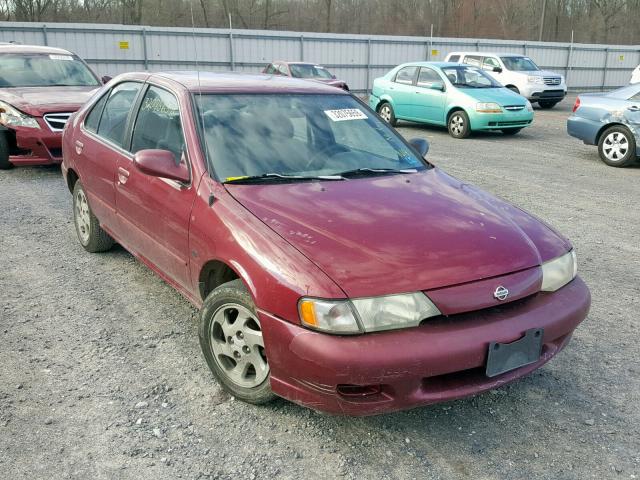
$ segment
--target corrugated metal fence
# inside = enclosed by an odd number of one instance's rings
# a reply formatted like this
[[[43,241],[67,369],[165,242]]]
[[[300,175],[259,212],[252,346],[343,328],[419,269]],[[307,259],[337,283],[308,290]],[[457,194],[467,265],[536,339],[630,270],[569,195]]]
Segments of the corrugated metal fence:
[[[328,34],[249,30],[203,29],[87,24],[0,22],[0,40],[60,47],[73,51],[85,59],[101,74],[114,74],[135,70],[161,70],[194,69],[197,65],[203,70],[259,71],[272,60],[310,61],[327,66],[339,77],[347,81],[353,92],[367,93],[374,78],[383,74],[397,64],[421,60],[444,60],[447,53],[457,50],[475,50],[502,53],[520,53],[530,56],[540,67],[566,75],[569,87],[574,90],[610,89],[628,83],[632,71],[640,62],[640,47],[497,40]]]

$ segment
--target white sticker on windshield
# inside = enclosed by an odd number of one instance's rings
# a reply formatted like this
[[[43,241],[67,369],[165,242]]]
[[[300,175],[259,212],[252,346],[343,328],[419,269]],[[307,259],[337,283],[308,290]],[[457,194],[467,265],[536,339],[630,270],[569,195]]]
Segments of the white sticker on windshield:
[[[363,119],[367,120],[366,114],[359,109],[340,109],[336,110],[327,110],[323,112],[334,122],[341,121]]]
[[[62,55],[54,54],[50,54],[49,57],[53,60],[61,60],[72,61],[73,59],[73,57],[69,55]]]

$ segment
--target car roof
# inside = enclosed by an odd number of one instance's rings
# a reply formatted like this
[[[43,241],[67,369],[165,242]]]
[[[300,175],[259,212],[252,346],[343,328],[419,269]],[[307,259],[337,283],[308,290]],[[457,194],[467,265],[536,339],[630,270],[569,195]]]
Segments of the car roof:
[[[467,55],[490,56],[494,56],[498,57],[507,56],[518,56],[523,57],[528,56],[520,53],[502,52],[500,53],[494,52],[464,51],[453,51],[446,56],[455,55]]]
[[[11,43],[0,43],[0,53],[30,53],[53,54],[57,54],[72,55],[72,53],[66,50],[59,48],[45,46],[31,45],[26,45]]]
[[[219,73],[215,72],[177,71],[150,73],[148,81],[156,77],[169,80],[179,84],[188,91],[195,92],[221,93],[225,92],[230,93],[305,93],[328,94],[349,94],[341,89],[318,82],[276,75],[230,72]],[[122,75],[125,79],[130,75],[140,75],[135,73]]]
[[[398,66],[400,67],[411,66],[434,66],[439,68],[450,67],[460,67],[460,64],[456,62],[435,62],[424,61],[420,62],[409,62]]]

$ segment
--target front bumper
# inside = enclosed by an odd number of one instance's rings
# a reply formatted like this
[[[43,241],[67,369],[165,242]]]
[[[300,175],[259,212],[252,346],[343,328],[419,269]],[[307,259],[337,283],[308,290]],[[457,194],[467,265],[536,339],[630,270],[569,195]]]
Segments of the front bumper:
[[[476,111],[470,119],[472,130],[490,130],[512,128],[523,128],[532,124],[534,116],[533,112],[530,112],[525,109],[518,111],[506,111],[503,113],[477,113]]]
[[[520,94],[532,102],[536,102],[541,100],[558,101],[563,100],[567,93],[566,84],[562,83],[562,84],[553,86],[541,84],[528,84],[521,89]]]
[[[40,126],[40,129],[19,127],[8,129],[5,134],[14,136],[15,140],[16,150],[9,156],[9,161],[15,165],[37,165],[60,164],[62,160],[62,132],[52,132],[41,118],[36,118]]]
[[[358,415],[371,415],[411,408],[464,397],[498,387],[523,376],[540,367],[566,346],[573,331],[586,317],[590,304],[590,292],[579,277],[555,293],[539,293],[525,299],[490,309],[435,319],[415,328],[353,336],[336,336],[311,331],[259,311],[271,372],[271,389],[277,394],[289,400],[310,408],[335,414]],[[506,343],[516,341],[530,328],[544,328],[542,356],[539,361],[492,378],[486,377],[484,372],[489,343],[493,341]],[[373,386],[380,387],[371,394],[353,395],[353,386]]]

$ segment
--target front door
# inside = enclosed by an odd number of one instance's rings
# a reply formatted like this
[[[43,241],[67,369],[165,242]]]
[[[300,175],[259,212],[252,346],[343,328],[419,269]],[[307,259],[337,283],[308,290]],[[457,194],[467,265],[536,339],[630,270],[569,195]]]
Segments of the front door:
[[[438,73],[434,69],[427,67],[421,67],[419,73],[415,90],[415,99],[413,103],[413,116],[419,120],[437,124],[445,124],[445,111],[446,93],[444,90],[444,81]]]
[[[133,165],[133,158],[122,157],[118,166],[118,178],[116,190],[116,202],[118,217],[124,228],[135,233],[134,245],[130,247],[139,255],[156,267],[160,274],[190,290],[188,235],[191,208],[195,197],[195,186],[144,174]],[[188,161],[183,134],[178,99],[167,90],[156,86],[149,86],[143,97],[133,128],[131,143],[131,153],[149,149],[167,150],[173,153],[176,163]]]

